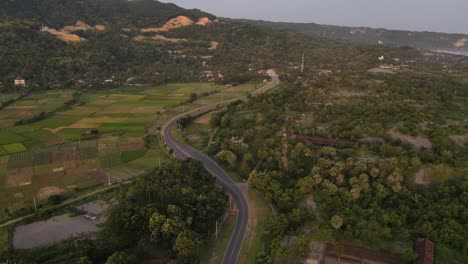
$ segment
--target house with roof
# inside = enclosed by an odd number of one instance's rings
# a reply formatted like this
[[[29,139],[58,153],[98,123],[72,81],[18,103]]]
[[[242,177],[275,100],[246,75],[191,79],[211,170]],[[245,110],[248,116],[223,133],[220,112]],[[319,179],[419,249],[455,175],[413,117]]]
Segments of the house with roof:
[[[17,77],[14,81],[14,85],[17,86],[24,86],[26,85],[26,81],[25,79],[21,77]]]

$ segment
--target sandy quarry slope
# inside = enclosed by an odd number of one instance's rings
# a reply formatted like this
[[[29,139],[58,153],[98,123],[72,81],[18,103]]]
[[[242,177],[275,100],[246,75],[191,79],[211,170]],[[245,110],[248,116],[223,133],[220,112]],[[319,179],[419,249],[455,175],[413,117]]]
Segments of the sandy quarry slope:
[[[47,32],[55,36],[59,39],[66,42],[78,42],[85,41],[85,39],[80,37],[77,35],[71,32],[83,30],[81,31],[93,30],[102,31],[106,29],[106,27],[102,25],[97,25],[93,27],[87,24],[81,20],[78,20],[75,25],[70,25],[66,26],[59,30],[47,27],[42,27],[41,31]]]
[[[192,20],[189,18],[185,16],[178,16],[178,17],[171,19],[161,27],[157,28],[145,28],[141,29],[141,32],[161,32],[168,31],[172,29],[188,26],[195,24],[201,26],[205,26],[210,24],[214,22],[209,19],[210,18],[204,17],[199,19],[196,23]]]

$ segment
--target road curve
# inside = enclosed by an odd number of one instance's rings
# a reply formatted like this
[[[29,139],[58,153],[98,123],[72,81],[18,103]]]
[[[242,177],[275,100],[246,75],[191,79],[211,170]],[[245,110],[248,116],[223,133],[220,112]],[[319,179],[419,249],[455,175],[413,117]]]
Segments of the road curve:
[[[222,261],[223,264],[232,264],[237,263],[244,239],[246,234],[248,223],[248,215],[249,211],[247,202],[241,190],[236,184],[218,164],[206,155],[186,144],[177,140],[171,133],[172,130],[179,119],[190,114],[199,113],[203,113],[210,112],[216,108],[212,106],[205,106],[177,116],[170,121],[162,128],[162,133],[165,143],[169,149],[172,149],[175,157],[179,159],[183,159],[192,158],[201,162],[204,166],[217,180],[217,184],[228,191],[236,203],[239,211],[238,210],[237,222]],[[252,93],[254,95],[265,92],[275,87],[279,82],[278,76],[273,71],[269,71],[273,81]],[[245,97],[240,98],[219,103],[218,105],[226,104]]]

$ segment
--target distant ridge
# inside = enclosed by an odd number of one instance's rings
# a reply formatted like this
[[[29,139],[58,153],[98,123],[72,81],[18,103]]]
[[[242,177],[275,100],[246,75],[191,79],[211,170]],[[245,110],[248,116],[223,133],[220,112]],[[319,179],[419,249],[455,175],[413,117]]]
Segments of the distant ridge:
[[[468,51],[468,35],[464,34],[455,34],[431,32],[422,32],[399,30],[392,30],[380,28],[358,27],[335,26],[331,25],[324,25],[313,23],[301,23],[273,22],[260,20],[232,19],[226,18],[227,21],[234,21],[262,26],[279,29],[287,29],[297,31],[313,37],[334,39],[349,42],[361,44],[381,44],[389,46],[409,46],[420,49],[455,51]]]

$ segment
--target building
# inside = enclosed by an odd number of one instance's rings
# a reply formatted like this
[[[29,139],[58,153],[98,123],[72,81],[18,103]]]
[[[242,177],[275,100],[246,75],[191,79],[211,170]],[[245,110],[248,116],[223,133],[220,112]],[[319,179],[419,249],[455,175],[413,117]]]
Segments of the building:
[[[434,243],[430,240],[426,238],[421,238],[416,240],[416,251],[417,257],[414,263],[415,264],[433,264],[434,262]]]
[[[14,85],[17,86],[25,86],[26,84],[26,83],[25,79],[21,77],[17,77],[14,81]]]

